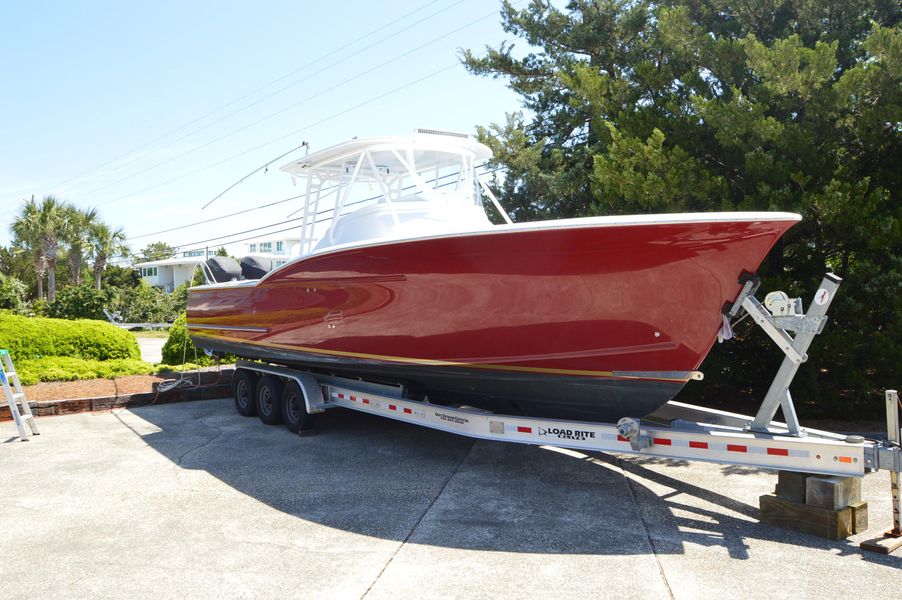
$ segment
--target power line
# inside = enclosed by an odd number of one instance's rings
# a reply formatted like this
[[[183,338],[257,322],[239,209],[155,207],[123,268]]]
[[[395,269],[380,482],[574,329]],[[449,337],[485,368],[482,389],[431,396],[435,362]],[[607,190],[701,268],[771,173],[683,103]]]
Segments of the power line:
[[[359,80],[360,78],[423,49],[476,24],[496,14],[499,11],[492,11],[457,28],[374,66],[365,69],[329,87],[235,129],[174,156],[167,158],[152,165],[76,196],[72,199],[79,199],[106,189],[182,158],[234,135],[275,117],[348,84]],[[371,45],[350,56],[330,64],[295,83],[305,80],[334,66],[372,47]],[[409,27],[420,24],[420,20]],[[209,125],[216,124],[228,116]],[[185,138],[178,138],[174,143]]]
[[[266,204],[257,206],[220,216],[207,219],[154,232],[138,235],[127,239],[126,241],[131,241],[170,232],[225,219],[230,217],[244,214],[284,203],[303,197],[303,194],[298,195],[276,201]]]
[[[249,240],[258,239],[263,235],[272,235],[289,231],[296,230],[296,226],[285,228],[234,240],[222,241],[228,238],[282,225],[289,222],[295,222],[304,218],[303,217],[285,220],[251,229],[239,231],[205,240],[188,243],[171,247],[183,252],[202,249],[210,242],[217,242],[219,246],[229,245]],[[232,214],[214,218],[208,221],[212,221],[289,201],[304,196],[300,195]],[[352,206],[377,199],[382,196],[377,195],[348,203],[344,206]],[[316,213],[314,218],[334,211],[334,208],[327,208]],[[480,175],[491,174],[503,169],[501,166],[490,170],[483,171]],[[459,173],[450,173],[438,178],[439,180],[457,176]],[[332,217],[314,220],[313,225],[326,221]],[[120,257],[119,263],[130,261],[131,257]],[[415,184],[404,188],[400,191],[405,191],[415,188]],[[178,229],[204,223],[200,222],[173,229]],[[444,187],[453,183],[446,183],[436,187]],[[156,234],[151,233],[140,237],[145,237]],[[168,232],[172,230],[164,230],[156,233]],[[338,186],[333,186],[325,189],[331,189]],[[433,179],[425,183],[437,181]],[[485,167],[480,165],[475,168]]]
[[[220,241],[239,235],[282,225],[289,222],[295,222],[304,218],[302,217],[284,220],[255,228],[236,232],[204,240],[177,245],[173,247],[183,251],[217,240],[221,244],[231,244],[250,239],[258,238],[260,234],[238,240]],[[375,200],[381,197],[381,194],[346,203],[346,207],[352,206]],[[459,171],[425,181],[431,183],[459,175]],[[314,218],[333,212],[335,208],[326,208],[314,214]],[[496,172],[501,168],[496,168],[478,173],[478,175],[484,175]],[[264,235],[270,235],[297,228],[292,227],[285,230],[268,232]],[[400,191],[408,191],[417,187],[416,185],[409,185]],[[455,182],[441,184],[436,187],[444,187]],[[339,186],[332,186],[324,190],[325,192]],[[322,222],[324,220],[315,220],[314,224]],[[481,164],[478,168],[485,166]]]
[[[103,163],[46,188],[53,189],[113,163],[133,153],[168,137],[252,96],[257,93],[312,66],[324,58],[348,48],[435,4],[441,0],[433,0],[357,38],[352,41],[326,53],[283,75],[191,121],[137,146]],[[185,138],[180,138],[154,150],[141,155],[114,169],[115,171],[146,156],[169,146]],[[32,191],[33,187],[28,187],[20,190],[4,193],[4,197]],[[244,110],[286,89],[286,87],[240,109]],[[461,0],[433,14],[428,19],[460,3]],[[205,127],[215,124],[235,113],[231,113],[221,119],[209,124]],[[106,173],[102,173],[88,179],[89,181]],[[408,27],[397,32],[393,35],[405,31]],[[424,19],[413,24],[420,24]],[[196,130],[191,135],[201,130]],[[375,45],[371,44],[367,49]]]
[[[386,97],[457,67],[460,64],[456,62],[406,83],[402,85],[319,120],[308,124],[300,128],[230,156],[226,158],[140,190],[129,195],[98,204],[98,207],[129,199],[138,194],[153,190],[220,165],[274,143],[296,135],[306,130],[331,120]]]

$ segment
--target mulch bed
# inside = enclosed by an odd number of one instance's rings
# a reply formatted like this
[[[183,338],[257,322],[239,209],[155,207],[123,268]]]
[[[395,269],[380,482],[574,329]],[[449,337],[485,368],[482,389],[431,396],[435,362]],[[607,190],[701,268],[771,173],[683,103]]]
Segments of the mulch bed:
[[[59,382],[42,382],[35,385],[24,387],[24,391],[29,401],[41,401],[71,399],[112,396],[123,394],[149,393],[155,390],[155,385],[167,378],[160,376],[133,375],[114,379],[99,379]]]

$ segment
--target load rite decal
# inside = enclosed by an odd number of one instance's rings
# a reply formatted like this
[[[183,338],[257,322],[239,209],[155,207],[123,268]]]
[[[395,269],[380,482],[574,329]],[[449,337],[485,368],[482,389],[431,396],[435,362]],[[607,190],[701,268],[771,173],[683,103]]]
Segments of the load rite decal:
[[[595,439],[595,431],[558,428],[547,428],[547,429],[539,427],[538,430],[540,436],[553,436],[560,439],[577,440],[582,440]]]

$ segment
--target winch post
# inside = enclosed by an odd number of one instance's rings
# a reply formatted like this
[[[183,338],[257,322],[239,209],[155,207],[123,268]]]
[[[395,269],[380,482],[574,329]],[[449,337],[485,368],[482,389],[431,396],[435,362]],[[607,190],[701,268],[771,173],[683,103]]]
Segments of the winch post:
[[[791,343],[791,351],[784,350],[786,355],[757,413],[749,427],[751,431],[767,432],[778,408],[782,408],[789,435],[803,435],[789,391],[789,387],[802,362],[807,361],[807,351],[820,329],[806,328],[797,332]],[[805,319],[819,318],[824,317],[830,306],[842,279],[829,272],[823,279],[805,315]],[[754,318],[761,306],[751,306],[751,298],[746,298],[743,304],[750,303],[746,308]]]
[[[889,554],[902,548],[902,501],[902,491],[900,485],[902,478],[902,462],[899,455],[902,442],[902,431],[900,431],[899,396],[897,390],[887,390],[885,395],[887,423],[887,443],[877,448],[879,469],[889,469],[891,490],[893,527],[880,537],[863,541],[860,545],[862,549],[883,554]]]
[[[889,445],[902,446],[902,431],[900,431],[899,406],[899,398],[897,390],[886,390],[886,403],[888,438]],[[893,517],[893,528],[886,534],[895,537],[902,537],[902,491],[900,487],[900,473],[895,470],[891,470],[890,475]]]

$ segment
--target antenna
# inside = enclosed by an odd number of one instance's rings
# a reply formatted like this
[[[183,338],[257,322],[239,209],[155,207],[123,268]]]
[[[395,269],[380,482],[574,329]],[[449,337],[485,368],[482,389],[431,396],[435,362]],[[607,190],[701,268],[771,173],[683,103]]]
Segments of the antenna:
[[[268,171],[268,166],[290,154],[302,148],[307,148],[309,152],[309,145],[305,140],[300,145],[272,159],[263,165],[255,169],[228,187],[223,191],[205,204],[202,208],[203,210],[254,174],[261,170]]]

